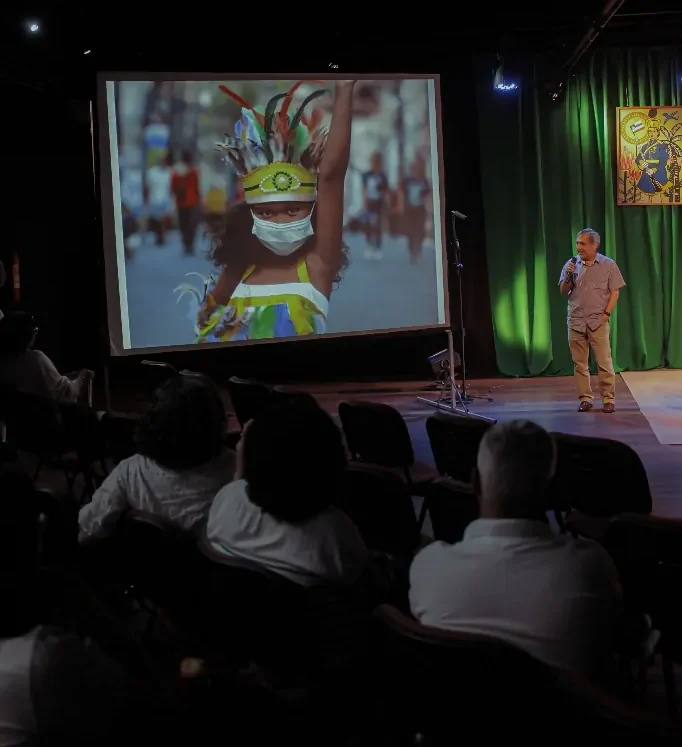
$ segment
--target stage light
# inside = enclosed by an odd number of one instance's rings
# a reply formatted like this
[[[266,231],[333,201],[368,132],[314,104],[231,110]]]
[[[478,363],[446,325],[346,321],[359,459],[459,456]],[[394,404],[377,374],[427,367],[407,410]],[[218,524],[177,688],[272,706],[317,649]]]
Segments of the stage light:
[[[40,30],[40,24],[35,21],[27,21],[25,25],[28,32],[32,34],[37,34]]]
[[[505,72],[504,58],[498,54],[497,57],[497,66],[493,73],[493,89],[499,92],[508,92],[517,90],[519,86],[518,82],[514,79],[509,77]]]
[[[428,361],[435,376],[435,380],[439,383],[443,383],[448,381],[451,375],[450,368],[449,350],[445,349],[429,356]],[[455,370],[459,369],[461,365],[461,356],[456,352],[453,354]]]
[[[89,55],[91,52],[91,50],[87,49],[89,50],[84,51],[83,55]]]

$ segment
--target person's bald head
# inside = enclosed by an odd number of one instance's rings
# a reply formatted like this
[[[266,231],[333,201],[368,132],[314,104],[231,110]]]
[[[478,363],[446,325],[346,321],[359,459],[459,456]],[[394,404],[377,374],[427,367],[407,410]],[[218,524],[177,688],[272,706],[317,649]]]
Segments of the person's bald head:
[[[541,518],[546,512],[546,490],[556,470],[556,448],[552,436],[543,428],[525,419],[495,425],[488,430],[482,440],[478,451],[476,481],[479,494],[481,517],[486,518]]]

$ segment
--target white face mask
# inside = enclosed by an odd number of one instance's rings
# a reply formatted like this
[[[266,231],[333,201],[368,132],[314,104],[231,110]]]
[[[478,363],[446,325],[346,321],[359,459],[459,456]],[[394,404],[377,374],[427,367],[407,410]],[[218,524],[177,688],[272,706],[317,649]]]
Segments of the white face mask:
[[[314,232],[311,222],[311,214],[300,220],[284,223],[278,223],[261,219],[252,214],[254,223],[252,233],[267,247],[274,253],[280,256],[287,256],[298,250]]]

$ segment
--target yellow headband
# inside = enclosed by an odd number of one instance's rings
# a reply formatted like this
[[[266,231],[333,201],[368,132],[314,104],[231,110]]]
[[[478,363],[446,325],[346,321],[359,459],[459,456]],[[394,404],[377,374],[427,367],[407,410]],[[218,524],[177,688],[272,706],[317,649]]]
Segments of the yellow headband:
[[[294,201],[307,202],[315,201],[317,196],[316,187],[316,175],[299,164],[284,162],[276,162],[259,167],[241,178],[246,203],[258,203]]]

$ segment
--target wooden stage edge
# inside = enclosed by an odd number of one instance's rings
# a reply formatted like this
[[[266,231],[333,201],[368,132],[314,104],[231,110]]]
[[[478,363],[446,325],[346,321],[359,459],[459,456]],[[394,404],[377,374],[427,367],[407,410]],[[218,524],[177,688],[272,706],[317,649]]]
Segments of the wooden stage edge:
[[[623,380],[618,375],[616,412],[610,415],[602,413],[597,400],[594,411],[580,414],[572,377],[539,377],[535,378],[471,380],[468,384],[469,394],[491,396],[494,400],[475,399],[468,409],[472,412],[499,420],[529,419],[552,431],[614,439],[627,443],[640,455],[647,471],[653,497],[654,514],[682,519],[682,446],[663,445],[659,442]],[[425,428],[425,420],[436,410],[416,400],[423,395],[434,398],[435,389],[423,381],[336,384],[287,387],[293,390],[304,389],[314,395],[322,406],[333,414],[337,412],[339,402],[345,399],[358,399],[378,401],[394,406],[401,412],[409,425],[417,459],[433,465],[433,461]],[[604,465],[606,470],[617,470],[619,465]]]

